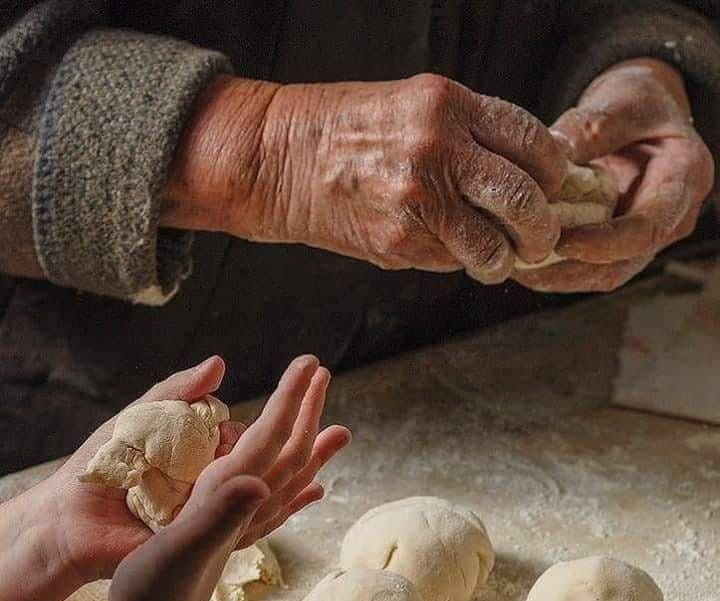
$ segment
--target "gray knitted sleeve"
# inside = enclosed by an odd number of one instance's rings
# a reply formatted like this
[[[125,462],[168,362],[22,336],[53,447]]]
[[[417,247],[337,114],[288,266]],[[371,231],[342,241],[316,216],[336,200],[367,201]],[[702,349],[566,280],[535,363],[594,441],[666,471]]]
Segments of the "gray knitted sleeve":
[[[214,74],[231,69],[224,56],[171,39],[125,31],[97,29],[84,33],[64,55],[56,73],[41,117],[32,196],[33,222],[38,258],[48,278],[59,284],[148,304],[162,304],[175,293],[181,280],[190,272],[190,233],[158,229],[162,185],[183,126],[197,94]]]
[[[158,227],[162,187],[176,144],[197,95],[214,75],[232,70],[224,55],[169,38],[109,28],[107,0],[23,0],[3,5],[0,15],[0,232],[7,242],[0,251],[0,269],[21,275],[44,276],[60,285],[148,304],[161,304],[170,298],[190,271],[192,234]]]

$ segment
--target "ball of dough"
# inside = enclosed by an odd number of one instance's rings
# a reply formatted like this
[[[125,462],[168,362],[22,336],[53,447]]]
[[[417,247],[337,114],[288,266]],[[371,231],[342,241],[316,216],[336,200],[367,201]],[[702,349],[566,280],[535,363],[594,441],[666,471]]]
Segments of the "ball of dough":
[[[388,570],[403,576],[415,585],[422,598],[428,601],[469,601],[477,587],[485,583],[494,564],[494,552],[483,523],[472,511],[439,498],[429,497],[413,497],[386,504],[373,509],[360,518],[348,532],[343,542],[341,552],[341,568],[363,567]]]
[[[339,570],[331,573],[318,583],[303,601],[423,601],[414,587],[408,580],[397,574],[387,571],[362,568],[353,568],[347,571]]]
[[[155,532],[170,523],[187,499],[194,483],[202,471],[214,458],[220,439],[219,424],[229,419],[229,407],[209,394],[191,404],[177,399],[134,404],[120,413],[115,423],[111,439],[101,446],[89,462],[84,473],[79,476],[80,480],[129,490],[125,500],[131,512],[145,523]]]
[[[663,601],[663,594],[649,575],[640,569],[609,557],[597,556],[556,564],[543,573],[529,593],[527,601]]]

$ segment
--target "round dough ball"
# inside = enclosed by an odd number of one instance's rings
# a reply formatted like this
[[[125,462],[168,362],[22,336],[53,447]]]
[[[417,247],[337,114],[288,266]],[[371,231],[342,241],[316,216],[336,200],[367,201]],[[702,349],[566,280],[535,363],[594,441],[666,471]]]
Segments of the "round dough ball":
[[[428,601],[469,601],[478,586],[485,583],[494,564],[494,552],[484,526],[479,518],[470,510],[435,497],[412,497],[383,505],[371,510],[359,519],[346,535],[341,549],[341,568],[363,567],[388,570],[403,576],[415,585],[422,598]]]
[[[304,601],[422,601],[417,591],[409,581],[401,576],[387,571],[362,568],[354,568],[346,571],[340,570],[328,574],[309,594]]]
[[[542,574],[529,593],[527,601],[663,601],[663,594],[649,575],[640,569],[609,557],[597,556],[556,564]]]

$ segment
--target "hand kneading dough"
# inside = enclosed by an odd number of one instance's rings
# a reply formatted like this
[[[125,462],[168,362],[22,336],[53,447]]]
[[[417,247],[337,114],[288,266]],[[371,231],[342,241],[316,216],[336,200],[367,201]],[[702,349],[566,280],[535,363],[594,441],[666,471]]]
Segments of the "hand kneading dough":
[[[605,223],[612,218],[615,211],[619,196],[618,190],[612,177],[602,168],[595,166],[579,166],[569,162],[567,176],[560,191],[558,201],[550,204],[551,210],[558,216],[562,228],[571,228],[585,225]],[[548,258],[538,264],[529,264],[517,258],[515,266],[518,269],[536,269],[560,262],[565,259],[552,252]]]
[[[318,583],[303,601],[423,601],[411,583],[400,575],[388,571],[363,568],[353,568],[346,571],[339,570],[331,573]]]
[[[379,506],[362,516],[348,532],[342,544],[341,568],[365,567],[376,569],[385,569],[403,576],[413,583],[424,601],[469,601],[478,586],[485,583],[494,564],[494,551],[482,522],[472,511],[444,500],[432,497],[413,497]]]
[[[80,476],[81,481],[128,489],[126,498],[129,509],[155,532],[170,523],[179,509],[184,505],[195,482],[203,469],[213,460],[219,441],[219,424],[229,419],[229,409],[223,402],[207,394],[202,400],[191,404],[177,400],[170,400],[136,404],[121,412],[116,421],[111,439],[100,447],[88,464],[85,473]]]
[[[529,593],[527,601],[663,601],[663,594],[649,575],[643,571],[620,561],[605,557],[591,557],[568,562],[558,563],[547,570],[538,580]]]

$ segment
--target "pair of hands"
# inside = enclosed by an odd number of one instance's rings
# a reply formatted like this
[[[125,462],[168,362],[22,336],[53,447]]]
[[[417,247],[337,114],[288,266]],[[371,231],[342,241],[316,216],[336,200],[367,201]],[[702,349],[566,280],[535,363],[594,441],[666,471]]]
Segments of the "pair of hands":
[[[177,227],[220,230],[254,241],[300,242],[371,262],[387,269],[415,268],[443,272],[462,269],[482,283],[497,283],[511,277],[532,288],[547,291],[607,290],[617,287],[641,270],[661,248],[690,233],[713,182],[713,159],[691,124],[690,108],[681,77],[672,67],[650,58],[624,62],[595,79],[578,103],[549,129],[523,109],[499,99],[483,96],[440,76],[422,75],[395,82],[281,85],[222,77],[211,85],[188,124],[171,172],[162,223]],[[566,176],[568,158],[580,164],[598,160],[615,176],[622,194],[619,216],[609,224],[562,231],[550,208]],[[529,263],[542,261],[553,250],[570,261],[536,271],[514,271],[516,256]]]
[[[291,363],[258,419],[248,428],[236,421],[221,424],[221,441],[214,460],[200,475],[187,502],[171,525],[154,535],[125,505],[125,491],[77,481],[97,449],[112,436],[114,418],[100,427],[52,477],[0,508],[0,531],[11,540],[23,541],[38,533],[38,541],[24,554],[20,543],[16,557],[0,561],[0,599],[62,599],[85,583],[101,578],[113,578],[110,595],[112,601],[139,601],[147,599],[170,598],[192,601],[209,599],[231,551],[252,545],[307,505],[322,498],[323,488],[315,479],[319,469],[350,441],[350,431],[338,425],[318,430],[331,374],[313,356],[301,356]],[[175,374],[152,388],[136,402],[170,399],[193,401],[217,389],[224,375],[224,362],[214,356],[194,368]],[[22,557],[45,558],[45,565],[30,565]]]

